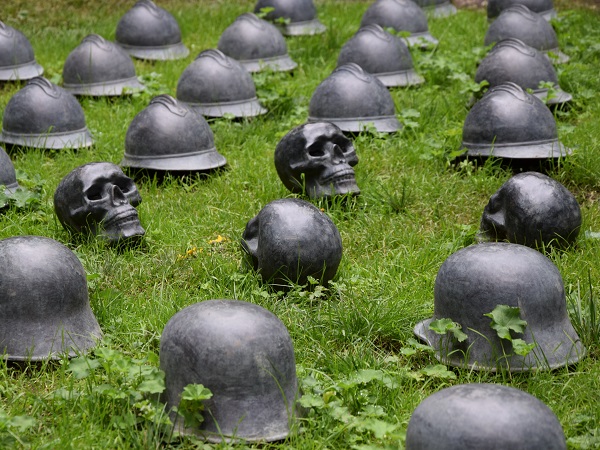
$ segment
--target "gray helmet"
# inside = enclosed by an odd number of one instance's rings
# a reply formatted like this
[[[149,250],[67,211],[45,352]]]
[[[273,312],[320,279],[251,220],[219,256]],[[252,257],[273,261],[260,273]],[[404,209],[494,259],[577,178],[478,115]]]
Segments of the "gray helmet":
[[[505,158],[526,159],[542,159],[562,157],[570,153],[558,139],[556,123],[552,113],[541,100],[525,91],[516,84],[509,82],[489,89],[479,102],[475,104],[466,117],[463,128],[462,146],[467,149],[467,156],[492,156]]]
[[[261,106],[257,98],[254,82],[249,72],[236,60],[227,56],[219,50],[212,49],[201,52],[196,58],[184,71],[179,79],[177,87],[177,98],[192,107],[205,116],[214,117],[221,117],[226,114],[232,114],[236,117],[250,117],[264,114],[268,111]]]
[[[533,396],[516,388],[501,385],[472,383],[453,386],[441,390],[424,399],[413,413],[408,424],[405,446],[406,450],[470,450],[474,449],[501,450],[567,450],[566,439],[559,420],[549,407]]]
[[[428,27],[427,18],[423,10],[413,0],[377,0],[367,9],[362,18],[360,25],[362,27],[371,24],[375,24],[379,25],[383,28],[391,28],[398,32],[410,32],[411,34],[406,39],[409,45],[418,45],[424,41],[429,42],[434,44],[438,44],[438,40],[431,35]]]
[[[264,8],[274,8],[264,18],[270,21],[276,21],[279,19],[288,19],[289,21],[281,26],[283,34],[291,36],[300,35],[310,35],[319,34],[325,32],[326,28],[318,19],[316,9],[312,0],[258,0],[253,11],[258,14]]]
[[[63,69],[63,85],[65,89],[75,95],[102,96],[118,96],[123,95],[124,91],[144,89],[143,85],[137,79],[133,62],[127,52],[115,43],[108,41],[96,34],[91,34],[84,38],[79,46],[70,53],[65,62]]]
[[[319,84],[312,95],[309,106],[308,122],[331,122],[338,126],[341,130],[349,132],[360,132],[366,130],[371,123],[380,132],[395,132],[402,127],[395,115],[395,105],[390,93],[384,85],[374,76],[366,72],[358,65],[354,63],[348,63],[336,68],[331,75]]]
[[[432,16],[436,18],[445,17],[456,14],[457,10],[455,6],[448,0],[414,0],[416,4],[422,8],[427,12],[430,12]]]
[[[257,72],[267,68],[277,71],[291,71],[298,65],[289,56],[285,39],[277,27],[251,13],[246,13],[239,16],[221,35],[218,42],[218,47],[223,53],[240,62],[248,72]]]
[[[309,275],[326,285],[336,274],[342,255],[342,242],[339,232],[331,219],[312,204],[298,199],[287,198],[273,201],[267,205],[252,219],[247,224],[241,240],[242,248],[248,256],[254,269],[258,271],[264,280],[272,285],[286,287],[290,282],[306,285]]]
[[[572,193],[560,183],[545,175],[535,172],[524,172],[514,176],[504,183],[496,193],[492,195],[484,210],[481,221],[481,230],[484,236],[496,240],[503,240],[532,247],[554,246],[565,247],[574,243],[579,233],[582,219],[580,207]]]
[[[168,60],[185,58],[189,53],[189,49],[182,43],[180,28],[175,18],[167,11],[157,6],[150,0],[138,0],[132,8],[122,16],[117,25],[116,34],[116,41],[127,53],[136,58],[150,60]]]
[[[165,373],[166,390],[162,396],[168,408],[179,406],[184,388],[189,384],[201,384],[212,392],[212,397],[204,402],[204,421],[197,427],[185,427],[181,417],[174,417],[175,426],[181,433],[195,435],[214,443],[231,440],[258,441],[274,441],[286,438],[290,433],[290,426],[298,414],[296,402],[300,395],[297,380],[293,343],[285,326],[274,314],[255,304],[233,300],[208,300],[187,307],[175,314],[166,325],[161,336],[160,349],[160,367]]]
[[[487,46],[505,39],[511,38],[515,38],[536,49],[546,53],[549,52],[556,56],[556,62],[560,63],[564,63],[568,61],[569,57],[560,51],[557,36],[551,25],[538,14],[529,10],[524,4],[516,4],[505,9],[501,12],[499,17],[491,24],[485,36],[484,43]]]
[[[313,198],[347,194],[356,194],[361,193],[356,183],[353,167],[358,163],[358,157],[352,143],[335,124],[325,122],[318,122],[301,125],[295,128],[286,134],[276,147],[274,161],[277,172],[284,185],[292,192],[304,193]]]
[[[70,93],[42,77],[37,77],[32,79],[10,99],[4,111],[2,132],[0,134],[0,142],[22,146],[51,149],[74,148],[89,147],[94,143],[90,133],[87,129],[83,109],[75,97]]]
[[[572,100],[572,95],[560,89],[556,72],[550,60],[541,52],[514,38],[508,38],[497,43],[479,65],[475,77],[477,84],[485,80],[493,87],[508,82],[513,82],[525,89],[531,89],[534,95],[542,100],[547,99],[549,88],[539,88],[541,82],[549,82],[553,83],[554,96],[547,100],[547,104],[561,104]]]
[[[540,252],[522,245],[507,243],[482,243],[459,250],[446,259],[439,270],[435,281],[433,318],[421,322],[413,329],[416,335],[436,350],[436,357],[445,364],[477,370],[496,370],[500,368],[515,372],[537,369],[553,369],[575,363],[585,355],[585,349],[569,320],[562,277],[556,266]],[[512,337],[536,345],[526,356],[522,356],[513,350],[512,341],[499,338],[490,318],[485,316],[501,305],[519,308],[520,318],[527,322],[524,333],[512,333]],[[434,319],[449,319],[460,325],[467,338],[460,343],[451,332],[444,335],[436,334],[429,326]]]
[[[553,0],[488,0],[487,7],[487,14],[488,20],[492,20],[499,16],[500,13],[505,9],[513,5],[519,4],[524,5],[532,11],[539,14],[547,21],[557,17],[557,13],[553,5]]]
[[[56,215],[64,228],[73,233],[88,234],[101,237],[110,243],[119,243],[137,241],[146,233],[140,223],[138,214],[135,208],[142,202],[141,196],[133,180],[126,176],[119,167],[114,164],[105,162],[95,162],[86,164],[75,168],[62,179],[54,194],[54,207]]]
[[[16,172],[13,164],[9,156],[4,149],[5,148],[0,147],[0,185],[4,187],[4,193],[11,193],[15,191],[19,186],[16,177]],[[0,207],[2,207],[1,203]]]
[[[403,40],[389,33],[378,25],[372,24],[360,28],[352,38],[343,45],[336,64],[340,66],[349,63],[355,63],[362,67],[365,71],[377,77],[386,87],[405,86],[423,83],[424,79],[415,72],[410,52]]]
[[[215,149],[213,134],[208,124],[201,114],[183,103],[168,95],[164,94],[153,98],[148,106],[134,117],[127,131],[125,142],[125,153],[120,165],[126,167],[164,171],[182,171],[186,172],[207,171],[221,167],[226,164],[226,159]]]
[[[59,359],[65,354],[72,357],[91,348],[102,335],[99,325],[90,307],[88,295],[86,276],[83,266],[75,254],[64,245],[52,239],[36,236],[19,236],[0,240],[0,332],[0,354],[8,361],[36,361],[48,359]]]
[[[21,80],[27,80],[43,74],[43,68],[36,62],[33,49],[27,38],[19,31],[7,25],[0,21],[0,81]]]

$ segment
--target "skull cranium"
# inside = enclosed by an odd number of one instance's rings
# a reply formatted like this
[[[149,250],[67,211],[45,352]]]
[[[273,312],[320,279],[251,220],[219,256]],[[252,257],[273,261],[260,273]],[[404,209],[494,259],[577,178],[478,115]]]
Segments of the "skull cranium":
[[[119,167],[111,163],[99,162],[82,165],[73,170],[62,179],[54,194],[54,204],[57,217],[66,229],[76,233],[88,233],[99,236],[113,243],[126,239],[137,238],[143,236],[145,232],[140,223],[138,214],[135,208],[141,201],[141,196],[133,180],[125,175]]]
[[[342,131],[334,124],[326,122],[304,124],[291,130],[278,144],[275,151],[275,164],[279,177],[287,188],[292,192],[301,193],[305,191],[307,195],[313,198],[347,194],[358,194],[360,190],[357,185],[353,168],[358,162],[358,157],[351,141],[343,135]]]

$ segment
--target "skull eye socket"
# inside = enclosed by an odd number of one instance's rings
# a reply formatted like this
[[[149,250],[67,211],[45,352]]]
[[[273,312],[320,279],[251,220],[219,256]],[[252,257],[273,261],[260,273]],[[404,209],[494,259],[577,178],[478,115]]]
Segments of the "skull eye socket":
[[[310,156],[317,157],[321,157],[326,155],[325,151],[321,143],[318,145],[314,145],[308,148],[308,153]]]
[[[123,194],[125,194],[129,193],[132,189],[132,185],[125,180],[124,180],[116,183],[115,183],[119,188]]]
[[[97,200],[101,200],[103,197],[103,192],[100,186],[92,186],[92,187],[88,189],[85,193],[85,197],[89,200],[93,201]]]

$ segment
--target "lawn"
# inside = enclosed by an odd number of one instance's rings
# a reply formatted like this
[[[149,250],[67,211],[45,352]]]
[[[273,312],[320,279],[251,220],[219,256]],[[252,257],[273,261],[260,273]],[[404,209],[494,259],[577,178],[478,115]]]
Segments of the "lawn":
[[[412,412],[423,399],[444,387],[471,382],[497,383],[522,389],[546,403],[559,418],[571,449],[600,448],[600,315],[595,311],[600,274],[600,118],[600,11],[556,0],[559,18],[553,22],[563,51],[572,57],[569,63],[557,67],[561,87],[575,97],[569,108],[555,111],[560,139],[574,154],[549,166],[548,175],[564,184],[577,198],[584,218],[577,244],[568,250],[547,252],[563,276],[571,318],[589,354],[576,365],[548,372],[500,373],[441,367],[433,354],[415,343],[411,329],[433,313],[433,287],[438,269],[449,255],[475,242],[482,211],[489,198],[513,173],[499,162],[452,161],[460,152],[462,128],[472,92],[479,88],[473,81],[478,61],[487,53],[483,41],[488,24],[484,9],[464,9],[452,17],[428,20],[431,33],[441,41],[438,47],[412,52],[417,71],[427,80],[423,86],[391,90],[403,131],[393,134],[365,133],[352,138],[360,160],[355,170],[360,196],[342,201],[311,200],[336,223],[343,241],[343,258],[337,276],[328,288],[308,290],[296,288],[285,294],[272,291],[243,265],[240,239],[246,223],[270,201],[292,196],[279,180],[273,162],[274,147],[288,131],[306,121],[312,91],[334,70],[340,48],[356,31],[369,2],[349,0],[317,1],[319,16],[328,32],[317,36],[287,38],[289,53],[299,66],[293,73],[261,73],[253,76],[259,97],[269,114],[249,120],[209,120],[218,151],[228,159],[227,169],[207,176],[135,179],[143,200],[138,209],[146,234],[142,245],[118,250],[94,239],[74,241],[54,216],[53,194],[60,180],[73,168],[91,161],[121,162],[128,125],[156,94],[175,94],[179,75],[200,51],[216,47],[220,34],[239,14],[253,10],[254,1],[167,0],[156,3],[175,15],[191,55],[182,60],[159,62],[135,61],[136,73],[148,88],[144,93],[124,98],[84,98],[80,100],[96,145],[80,150],[13,149],[10,153],[21,184],[33,194],[25,206],[13,205],[0,213],[0,238],[21,235],[44,235],[67,245],[78,255],[87,273],[90,303],[105,336],[98,349],[78,359],[16,366],[0,360],[0,447],[47,449],[171,448],[255,448],[244,444],[207,445],[193,439],[172,437],[169,423],[154,395],[161,383],[158,362],[160,335],[170,317],[187,306],[209,299],[237,299],[258,304],[276,314],[290,331],[307,412],[287,441],[254,446],[258,448],[328,449],[403,449],[404,434]],[[60,85],[63,64],[68,54],[91,32],[113,40],[117,22],[133,3],[117,0],[101,2],[12,0],[0,6],[0,19],[23,32],[29,39],[48,79]],[[0,84],[0,112],[23,85]]]

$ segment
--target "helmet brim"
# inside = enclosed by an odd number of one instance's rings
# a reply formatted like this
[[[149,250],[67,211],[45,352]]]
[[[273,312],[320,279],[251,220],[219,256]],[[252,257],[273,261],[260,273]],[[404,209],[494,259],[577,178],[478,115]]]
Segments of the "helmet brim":
[[[408,86],[421,84],[425,81],[423,77],[417,73],[414,69],[410,69],[405,71],[393,73],[381,73],[379,74],[375,73],[371,74],[376,77],[387,87]]]
[[[422,33],[415,33],[403,38],[408,46],[411,47],[415,46],[418,47],[426,47],[430,44],[438,45],[439,41],[435,38],[428,32]]]
[[[362,118],[326,118],[312,117],[308,116],[308,122],[330,122],[337,126],[343,131],[357,133],[368,131],[373,127],[379,132],[393,133],[398,131],[403,127],[395,116],[364,117]]]
[[[260,103],[256,97],[252,99],[235,102],[211,103],[193,103],[185,102],[191,107],[203,115],[209,117],[222,117],[225,115],[232,115],[236,117],[252,117],[265,114],[268,112]]]
[[[297,67],[297,63],[290,58],[288,54],[269,58],[246,60],[236,60],[249,72],[259,72],[268,69],[276,71],[291,71]]]
[[[467,156],[480,156],[487,157],[492,156],[497,157],[517,159],[547,159],[564,157],[572,153],[572,150],[567,148],[556,139],[548,141],[517,144],[475,144],[462,141],[462,148],[467,148]]]
[[[313,20],[297,22],[292,22],[280,27],[282,34],[289,36],[310,35],[323,34],[326,30],[326,26],[317,19],[313,19]]]
[[[139,46],[133,46],[117,42],[116,43],[121,47],[131,56],[138,59],[149,60],[172,60],[186,58],[189,54],[189,49],[181,42],[172,45],[151,47]]]
[[[442,4],[439,4],[431,7],[427,7],[423,8],[427,15],[434,18],[441,18],[448,17],[457,13],[457,8],[448,1]]]
[[[127,95],[137,91],[144,90],[145,86],[138,81],[137,77],[132,77],[127,79],[87,84],[72,84],[64,83],[63,88],[74,95],[81,96],[118,96]]]
[[[555,95],[547,101],[548,89],[538,91],[534,91],[532,94],[549,105],[553,105],[566,103],[572,100],[573,98],[571,94],[564,91],[556,85],[553,89]]]
[[[533,333],[536,345],[530,354],[525,357],[514,355],[508,358],[509,364],[507,368],[510,372],[521,372],[538,369],[545,370],[552,370],[576,363],[585,356],[586,351],[567,316],[558,326],[541,327]],[[423,342],[435,349],[435,357],[442,363],[457,367],[467,367],[474,370],[483,370],[495,372],[500,367],[505,366],[507,358],[503,355],[499,355],[498,364],[490,364],[490,355],[483,351],[477,351],[473,343],[466,355],[461,351],[454,351],[450,348],[447,348],[448,342],[443,343],[446,352],[445,356],[441,354],[440,345],[442,336],[429,329],[429,325],[435,319],[431,318],[420,322],[413,329],[414,334]],[[484,341],[489,348],[489,343],[484,336],[479,336],[475,339]]]
[[[142,156],[125,154],[119,166],[137,169],[144,169],[164,171],[183,171],[187,172],[206,171],[218,168],[225,166],[227,162],[224,156],[222,155],[214,148],[189,154],[179,155],[171,155],[159,157],[155,156]]]
[[[28,80],[42,75],[44,71],[43,67],[34,60],[29,63],[16,66],[4,67],[0,67],[0,81],[9,81]]]
[[[26,147],[50,149],[77,148],[89,147],[93,145],[93,139],[88,129],[84,128],[82,129],[69,132],[57,133],[31,134],[19,134],[8,132],[5,130],[0,131],[0,141],[8,144]]]

